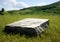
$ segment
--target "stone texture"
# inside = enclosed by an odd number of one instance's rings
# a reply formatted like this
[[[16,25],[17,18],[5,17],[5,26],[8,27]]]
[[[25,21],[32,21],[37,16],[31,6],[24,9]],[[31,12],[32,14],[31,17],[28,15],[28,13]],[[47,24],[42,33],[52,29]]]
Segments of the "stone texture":
[[[49,20],[47,19],[42,19],[32,18],[29,18],[25,19],[18,21],[15,22],[10,24],[7,24],[4,30],[4,32],[9,33],[18,33],[28,35],[33,36],[37,35],[36,36],[42,33],[43,31],[44,33],[45,28],[48,28],[49,24]]]

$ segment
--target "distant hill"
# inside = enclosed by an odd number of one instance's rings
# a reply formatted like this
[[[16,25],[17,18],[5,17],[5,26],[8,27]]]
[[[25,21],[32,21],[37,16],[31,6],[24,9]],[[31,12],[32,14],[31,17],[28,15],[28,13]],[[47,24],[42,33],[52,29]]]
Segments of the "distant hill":
[[[52,13],[56,13],[60,14],[60,1],[56,2],[52,4],[43,6],[37,6],[26,8],[20,10],[8,11],[9,13],[14,14],[29,14],[30,13],[31,14],[37,12],[38,13],[39,12],[43,12]]]

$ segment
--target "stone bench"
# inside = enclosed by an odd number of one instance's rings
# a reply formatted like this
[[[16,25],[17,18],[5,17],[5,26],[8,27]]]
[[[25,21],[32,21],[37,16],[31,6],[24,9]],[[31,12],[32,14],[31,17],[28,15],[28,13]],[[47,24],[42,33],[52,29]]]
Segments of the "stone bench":
[[[32,18],[27,18],[25,19],[11,23],[12,24],[7,24],[4,30],[4,32],[9,33],[18,33],[28,35],[32,36],[36,36],[42,33],[42,31],[43,33],[45,29],[48,28],[49,24],[49,20],[48,19],[44,19]]]

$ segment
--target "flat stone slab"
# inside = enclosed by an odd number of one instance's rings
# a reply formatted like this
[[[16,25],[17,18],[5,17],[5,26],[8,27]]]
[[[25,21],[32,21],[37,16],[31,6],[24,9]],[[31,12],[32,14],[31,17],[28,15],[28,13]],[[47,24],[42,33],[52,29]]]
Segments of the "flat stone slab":
[[[46,28],[48,28],[49,24],[49,20],[48,19],[44,19],[32,18],[27,18],[25,19],[11,23],[6,25],[5,29],[3,30],[8,33],[9,33],[13,32],[11,33],[17,33],[29,35],[37,35],[41,34],[44,30]]]

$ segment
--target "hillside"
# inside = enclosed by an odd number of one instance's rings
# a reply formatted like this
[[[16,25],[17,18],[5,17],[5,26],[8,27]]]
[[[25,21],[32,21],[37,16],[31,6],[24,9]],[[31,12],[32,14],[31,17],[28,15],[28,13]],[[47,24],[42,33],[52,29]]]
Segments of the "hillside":
[[[37,6],[26,8],[19,10],[7,11],[11,14],[31,14],[43,12],[50,13],[60,14],[60,1],[58,2],[56,2],[49,5],[43,6]]]
[[[37,6],[26,8],[25,8],[21,10],[26,10],[37,11],[41,11],[51,13],[60,13],[60,1],[49,5],[43,6]]]

